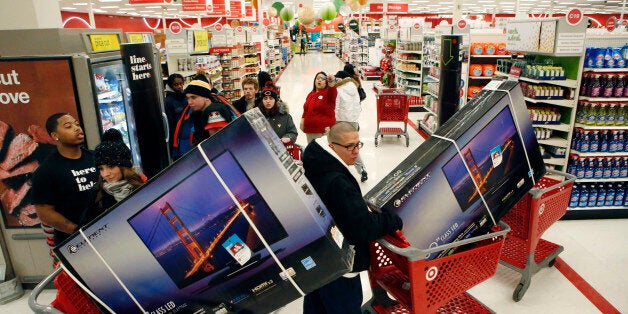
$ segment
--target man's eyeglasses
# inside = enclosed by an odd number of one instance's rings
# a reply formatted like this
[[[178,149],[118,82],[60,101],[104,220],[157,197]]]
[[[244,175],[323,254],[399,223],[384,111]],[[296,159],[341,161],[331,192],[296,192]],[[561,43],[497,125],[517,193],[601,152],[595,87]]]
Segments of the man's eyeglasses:
[[[334,142],[331,143],[342,147],[350,151],[354,151],[356,149],[360,149],[362,148],[364,144],[363,142],[359,142],[355,144],[345,145],[344,145]]]

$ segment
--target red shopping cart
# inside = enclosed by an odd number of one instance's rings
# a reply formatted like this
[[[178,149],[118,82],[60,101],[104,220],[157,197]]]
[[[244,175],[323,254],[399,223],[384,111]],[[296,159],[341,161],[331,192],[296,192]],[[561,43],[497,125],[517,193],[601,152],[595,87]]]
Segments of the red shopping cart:
[[[29,306],[34,313],[61,314],[101,314],[102,312],[87,294],[74,281],[60,266],[50,275],[42,281],[34,288],[29,297],[28,302]],[[57,289],[57,295],[54,301],[49,305],[42,305],[37,303],[37,299],[39,295],[48,284],[54,280],[54,284]]]
[[[377,103],[377,131],[375,135],[375,146],[378,146],[378,138],[383,138],[384,135],[395,135],[399,138],[403,135],[406,139],[406,147],[409,146],[409,136],[407,131],[408,115],[408,97],[402,89],[379,89],[376,95]],[[381,122],[399,122],[403,123],[403,129],[396,127],[380,127]]]
[[[548,170],[549,175],[562,177],[566,179],[562,181],[547,176],[543,177],[501,220],[511,226],[512,230],[507,236],[502,253],[500,263],[522,274],[522,278],[513,293],[513,301],[520,301],[530,286],[532,275],[545,266],[552,267],[557,256],[563,251],[563,247],[552,242],[541,239],[542,234],[555,222],[565,214],[568,206],[575,176],[553,170]]]
[[[414,248],[404,239],[397,240],[388,236],[371,244],[371,268],[368,273],[373,291],[373,298],[362,307],[363,313],[492,313],[484,305],[465,292],[470,288],[489,278],[495,273],[506,234],[510,229],[506,224],[500,223],[491,233],[424,250]],[[472,248],[443,257],[430,260],[425,259],[431,254],[463,245],[473,245]],[[395,300],[390,299],[387,293],[393,296]]]
[[[299,160],[301,159],[302,147],[294,142],[292,141],[288,142],[283,144],[290,155],[291,155],[294,160]]]

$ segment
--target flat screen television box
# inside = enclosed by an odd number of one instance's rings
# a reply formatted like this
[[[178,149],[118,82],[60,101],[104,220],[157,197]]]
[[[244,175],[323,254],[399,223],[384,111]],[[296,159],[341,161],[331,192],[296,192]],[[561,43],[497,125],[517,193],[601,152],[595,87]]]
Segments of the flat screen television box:
[[[519,85],[511,81],[493,81],[470,102],[462,108],[373,188],[364,196],[369,206],[398,213],[404,222],[404,234],[413,247],[427,249],[453,242],[488,229],[521,199],[545,173],[545,169],[533,128]],[[429,258],[438,257],[439,253],[432,253]]]
[[[323,204],[303,174],[302,168],[296,164],[258,109],[246,113],[162,172],[127,198],[83,228],[83,234],[75,234],[55,249],[64,266],[93,292],[102,303],[115,313],[210,313],[224,311],[247,313],[270,312],[333,280],[352,269],[353,251],[343,238]]]

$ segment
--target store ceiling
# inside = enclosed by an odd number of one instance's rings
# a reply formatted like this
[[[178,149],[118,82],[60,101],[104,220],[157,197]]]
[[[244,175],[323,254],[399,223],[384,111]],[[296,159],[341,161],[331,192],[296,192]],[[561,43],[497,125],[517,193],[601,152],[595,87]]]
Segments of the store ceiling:
[[[516,0],[459,0],[455,1],[423,0],[388,0],[390,2],[409,3],[409,13],[438,13],[449,14],[453,12],[454,3],[457,2],[461,4],[463,14],[515,13]],[[182,12],[180,0],[172,0],[173,4],[161,5],[130,5],[128,0],[91,0],[94,13],[101,14],[126,15],[135,16],[176,18],[181,17],[197,17],[197,13]],[[600,13],[621,13],[624,0],[554,0],[553,13],[565,13],[573,8],[578,8],[587,14]],[[520,12],[540,14],[549,13],[552,1],[544,0],[520,0]],[[59,0],[60,10],[75,12],[88,12],[89,0]],[[313,6],[316,11],[324,4],[332,0],[313,0]],[[293,1],[279,1],[287,5],[293,5]],[[368,2],[386,2],[383,0],[377,1],[372,0]],[[368,10],[368,4],[362,10]]]

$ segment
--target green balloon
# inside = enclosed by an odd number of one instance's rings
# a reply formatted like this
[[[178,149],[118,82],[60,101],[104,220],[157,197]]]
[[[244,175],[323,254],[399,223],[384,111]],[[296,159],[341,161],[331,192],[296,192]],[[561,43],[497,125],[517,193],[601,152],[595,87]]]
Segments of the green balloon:
[[[333,3],[335,7],[336,11],[337,12],[338,12],[341,6],[345,4],[346,3],[342,0],[334,0]]]
[[[283,21],[291,21],[294,17],[294,13],[290,7],[284,7],[280,12],[280,16]]]
[[[320,14],[321,18],[326,21],[330,21],[334,19],[337,15],[337,11],[335,5],[331,2],[326,4],[321,8]]]
[[[278,13],[281,12],[281,11],[284,7],[283,3],[279,2],[276,2],[271,5],[271,6],[276,9]]]

